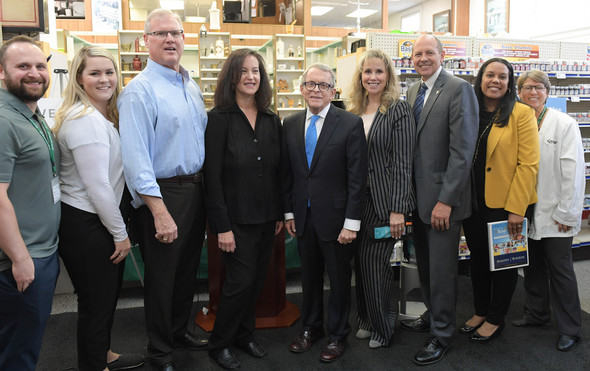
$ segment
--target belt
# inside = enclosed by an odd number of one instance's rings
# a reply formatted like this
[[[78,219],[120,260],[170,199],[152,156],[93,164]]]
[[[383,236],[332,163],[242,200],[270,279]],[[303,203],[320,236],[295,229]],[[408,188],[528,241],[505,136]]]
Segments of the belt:
[[[201,172],[197,172],[197,173],[190,175],[181,175],[168,178],[163,178],[158,179],[156,180],[164,182],[185,183],[200,183],[203,179],[203,173]]]

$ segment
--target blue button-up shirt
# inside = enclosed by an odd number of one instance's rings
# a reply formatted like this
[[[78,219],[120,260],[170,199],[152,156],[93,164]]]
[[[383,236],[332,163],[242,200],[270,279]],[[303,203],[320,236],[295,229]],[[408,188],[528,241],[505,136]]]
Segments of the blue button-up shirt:
[[[127,85],[118,99],[117,103],[120,115],[119,123],[122,149],[122,156],[126,181],[133,198],[132,204],[137,207],[143,204],[139,194],[162,197],[156,179],[197,173],[202,168],[205,156],[204,149],[204,134],[207,124],[207,115],[202,94],[198,86],[181,65],[180,73],[163,66],[150,59],[145,69]]]

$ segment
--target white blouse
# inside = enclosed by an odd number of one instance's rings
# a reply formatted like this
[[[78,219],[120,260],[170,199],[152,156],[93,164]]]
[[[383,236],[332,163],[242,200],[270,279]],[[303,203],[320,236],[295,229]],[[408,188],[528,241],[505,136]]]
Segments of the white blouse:
[[[98,215],[102,223],[113,236],[115,241],[122,241],[127,238],[126,228],[119,207],[125,185],[121,155],[121,146],[119,134],[112,123],[105,118],[99,111],[90,109],[90,113],[72,120],[68,118],[74,117],[84,108],[79,104],[63,123],[58,133],[57,138],[61,151],[61,166],[60,173],[62,201],[70,206]]]

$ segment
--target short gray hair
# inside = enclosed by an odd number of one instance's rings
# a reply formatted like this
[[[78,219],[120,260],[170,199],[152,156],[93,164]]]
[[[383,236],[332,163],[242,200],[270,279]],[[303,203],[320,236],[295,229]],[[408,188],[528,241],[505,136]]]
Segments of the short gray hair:
[[[547,74],[541,71],[537,70],[531,70],[521,74],[517,81],[517,86],[519,93],[523,86],[525,81],[529,78],[536,82],[544,85],[547,90],[548,94],[551,86],[550,81]]]
[[[300,86],[304,86],[303,85],[306,81],[306,77],[309,71],[313,68],[317,69],[321,71],[330,73],[330,77],[332,88],[336,87],[335,86],[335,83],[336,77],[334,72],[331,67],[326,64],[319,62],[317,62],[308,67],[305,72],[304,72],[300,81]]]
[[[168,16],[172,17],[177,21],[179,25],[181,30],[183,29],[183,26],[181,18],[178,15],[167,9],[163,9],[159,8],[154,10],[150,12],[146,19],[144,27],[144,33],[146,34],[150,32],[151,32],[151,21],[153,18],[160,17],[164,17]],[[168,31],[170,30],[165,30]]]

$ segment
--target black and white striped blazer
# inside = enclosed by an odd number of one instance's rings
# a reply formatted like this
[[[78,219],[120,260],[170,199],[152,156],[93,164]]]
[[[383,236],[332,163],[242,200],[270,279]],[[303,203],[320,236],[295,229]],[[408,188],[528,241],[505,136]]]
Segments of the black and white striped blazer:
[[[416,200],[412,181],[413,171],[413,158],[415,141],[416,127],[412,109],[408,102],[399,100],[388,108],[386,115],[377,110],[368,134],[368,174],[371,194],[375,210],[380,219],[384,222],[389,220],[390,211],[407,214],[416,208]]]

